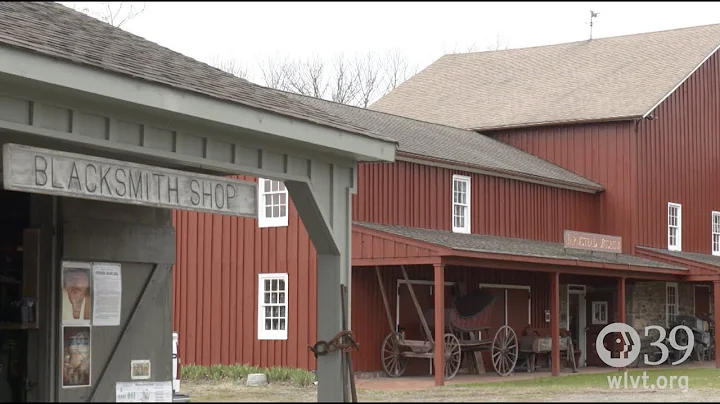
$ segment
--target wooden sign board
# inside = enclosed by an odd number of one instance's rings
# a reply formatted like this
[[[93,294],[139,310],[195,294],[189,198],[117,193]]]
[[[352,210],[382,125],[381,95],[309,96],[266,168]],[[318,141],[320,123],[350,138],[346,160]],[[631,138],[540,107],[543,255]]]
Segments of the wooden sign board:
[[[122,161],[6,143],[3,147],[3,188],[10,190],[157,207],[257,218],[257,183],[132,163]]]
[[[613,236],[564,230],[564,247],[569,248],[593,251],[615,253],[622,253],[622,238],[617,236]]]

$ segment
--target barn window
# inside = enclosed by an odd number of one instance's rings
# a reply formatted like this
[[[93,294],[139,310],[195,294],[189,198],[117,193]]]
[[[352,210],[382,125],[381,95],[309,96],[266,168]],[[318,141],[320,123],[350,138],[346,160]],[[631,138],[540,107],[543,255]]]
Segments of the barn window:
[[[668,203],[668,250],[681,251],[681,205],[674,203]]]
[[[720,212],[714,211],[712,213],[712,255],[720,255]]]
[[[470,177],[457,175],[453,175],[453,188],[452,211],[452,228],[453,232],[462,233],[470,233]]]
[[[666,327],[674,327],[678,313],[678,284],[675,282],[666,282]]]
[[[258,339],[263,340],[286,340],[288,336],[287,328],[288,316],[288,306],[287,302],[288,298],[288,274],[259,274],[259,281],[258,294],[259,298],[258,309]]]
[[[262,228],[269,227],[280,227],[288,225],[288,192],[283,182],[274,180],[258,178],[258,226]]]
[[[592,301],[592,325],[603,325],[608,323],[608,305],[607,301]]]

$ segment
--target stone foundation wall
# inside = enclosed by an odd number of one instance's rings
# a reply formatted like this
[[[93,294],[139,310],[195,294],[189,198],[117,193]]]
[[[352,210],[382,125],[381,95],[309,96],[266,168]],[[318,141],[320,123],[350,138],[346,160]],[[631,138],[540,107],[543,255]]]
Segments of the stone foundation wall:
[[[656,325],[665,326],[666,322],[666,283],[654,281],[639,281],[627,286],[626,307],[626,321],[644,336],[644,327],[651,325]],[[694,315],[694,291],[693,284],[689,283],[678,283],[678,312],[682,315]]]

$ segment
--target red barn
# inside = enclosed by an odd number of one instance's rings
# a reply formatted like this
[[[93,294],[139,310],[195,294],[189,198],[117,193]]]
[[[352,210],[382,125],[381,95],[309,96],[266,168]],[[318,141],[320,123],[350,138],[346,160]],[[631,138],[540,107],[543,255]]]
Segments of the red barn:
[[[444,56],[366,110],[296,95],[298,99],[400,142],[395,164],[363,164],[357,173],[353,212],[352,326],[363,349],[353,360],[358,371],[374,372],[382,369],[380,350],[387,334],[400,330],[408,340],[427,337],[418,309],[424,313],[440,304],[450,309],[455,298],[483,288],[494,296],[487,326],[509,325],[518,336],[534,332],[572,335],[581,365],[604,366],[593,347],[598,332],[608,323],[623,321],[641,332],[649,325],[672,326],[679,315],[718,316],[720,309],[720,189],[715,182],[720,175],[720,59],[720,24],[531,48]],[[254,220],[176,211],[175,328],[179,333],[184,364],[245,363],[314,368],[314,358],[306,346],[316,343],[316,254],[282,183],[263,179],[260,188],[260,218]],[[564,247],[565,230],[621,237],[621,252],[596,252]],[[430,361],[411,360],[405,374],[427,374],[433,371]],[[444,310],[437,310],[428,326],[445,323]],[[406,283],[412,284],[417,308]],[[493,368],[486,355],[485,367]]]

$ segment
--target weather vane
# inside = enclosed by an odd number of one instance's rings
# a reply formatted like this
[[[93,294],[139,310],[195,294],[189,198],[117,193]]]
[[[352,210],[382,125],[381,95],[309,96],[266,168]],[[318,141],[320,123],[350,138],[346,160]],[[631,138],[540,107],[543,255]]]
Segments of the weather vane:
[[[592,38],[592,34],[593,20],[598,16],[599,12],[593,12],[591,9],[590,11],[590,23],[589,21],[590,29],[590,41]]]

